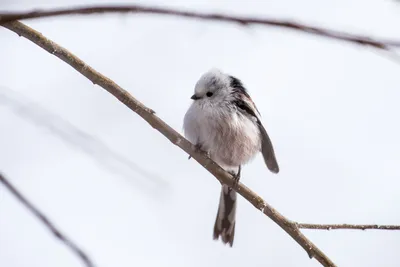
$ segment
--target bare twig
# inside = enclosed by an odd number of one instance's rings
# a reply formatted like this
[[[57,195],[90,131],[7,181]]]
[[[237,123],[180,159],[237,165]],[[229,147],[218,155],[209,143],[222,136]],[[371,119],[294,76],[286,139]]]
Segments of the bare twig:
[[[354,43],[362,45],[366,45],[381,49],[387,50],[391,47],[400,47],[400,40],[380,40],[371,37],[322,28],[287,20],[271,18],[259,18],[240,16],[235,16],[213,13],[203,13],[191,11],[184,11],[176,9],[168,8],[148,7],[135,4],[133,5],[120,5],[116,6],[110,5],[86,7],[75,7],[55,9],[45,10],[38,10],[27,12],[14,12],[0,13],[0,25],[9,22],[17,20],[39,18],[54,16],[77,14],[115,13],[142,13],[193,18],[202,20],[221,21],[235,23],[242,25],[251,25],[249,24],[269,26],[281,27],[306,33],[313,34],[325,37]]]
[[[22,195],[5,177],[5,176],[0,173],[0,181],[18,200],[20,202],[31,212],[52,232],[54,236],[67,246],[70,249],[84,262],[86,266],[90,267],[94,267],[92,260],[88,257],[86,253],[60,231],[54,225],[50,220]]]
[[[381,50],[371,49],[371,52],[375,53],[377,55],[385,58],[391,61],[396,64],[400,64],[400,55],[394,51],[392,50]]]
[[[153,127],[162,134],[174,144],[179,147],[190,155],[213,175],[222,183],[232,187],[233,184],[233,177],[214,162],[203,152],[197,150],[193,144],[192,144],[158,117],[155,115],[154,111],[145,106],[126,91],[118,85],[89,66],[84,62],[70,52],[31,28],[17,21],[16,22],[8,23],[3,26],[26,38],[62,60],[71,66],[95,84],[97,84],[113,95],[130,109],[135,112]],[[315,258],[324,266],[336,266],[323,252],[301,233],[295,223],[286,218],[267,203],[263,199],[241,183],[237,187],[237,192],[250,202],[251,204],[270,218],[292,237],[308,254],[310,258]]]
[[[125,177],[134,182],[136,187],[140,187],[150,193],[156,195],[160,195],[160,189],[164,189],[168,184],[166,180],[152,172],[145,169],[117,151],[116,151],[94,136],[83,131],[60,116],[48,110],[39,104],[32,102],[24,96],[9,88],[7,90],[4,86],[0,86],[0,105],[5,104],[9,106],[14,114],[26,120],[28,120],[36,126],[45,128],[65,142],[89,156],[99,164],[103,168],[111,172]],[[139,179],[139,175],[133,175],[132,171],[142,176],[146,179]]]
[[[301,229],[323,230],[332,230],[343,229],[347,229],[352,230],[350,229],[364,230],[368,229],[379,230],[400,230],[400,225],[379,225],[375,224],[363,225],[343,224],[316,224],[300,223],[296,223],[297,227]]]

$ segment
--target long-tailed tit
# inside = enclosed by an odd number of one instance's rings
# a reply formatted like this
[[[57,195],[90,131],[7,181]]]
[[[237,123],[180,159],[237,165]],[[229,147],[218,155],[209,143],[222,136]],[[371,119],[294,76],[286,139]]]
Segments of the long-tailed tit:
[[[238,183],[240,177],[241,165],[250,161],[258,152],[262,153],[265,162],[269,170],[274,173],[279,173],[279,168],[271,141],[261,122],[259,113],[254,103],[240,80],[217,69],[212,69],[201,76],[195,87],[195,94],[191,97],[194,101],[188,110],[184,118],[184,133],[186,138],[202,150],[208,153],[211,159],[233,175]],[[217,240],[220,235],[224,244],[229,243],[232,247],[234,238],[235,228],[236,196],[236,192],[224,184],[221,191],[220,201],[214,228],[214,239]]]

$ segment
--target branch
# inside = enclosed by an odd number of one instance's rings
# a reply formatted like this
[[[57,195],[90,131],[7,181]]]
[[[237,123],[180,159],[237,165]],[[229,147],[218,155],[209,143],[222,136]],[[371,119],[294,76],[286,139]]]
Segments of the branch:
[[[9,88],[0,85],[0,106],[4,104],[10,107],[12,112],[23,119],[28,121],[39,127],[44,127],[51,133],[70,145],[74,148],[83,152],[96,162],[103,168],[112,173],[123,176],[131,180],[134,176],[135,187],[141,187],[151,193],[156,194],[160,192],[156,189],[161,189],[168,185],[167,181],[158,175],[149,171],[132,161],[127,157],[114,150],[95,136],[83,131],[60,116],[54,113],[23,95]],[[140,180],[133,172],[146,178],[146,180]]]
[[[115,13],[141,13],[174,16],[204,20],[236,23],[247,26],[251,24],[268,26],[281,27],[306,33],[322,36],[328,38],[350,42],[361,45],[368,45],[380,49],[389,50],[390,47],[400,47],[400,40],[381,40],[362,35],[359,35],[312,26],[288,20],[269,18],[265,19],[259,18],[240,16],[234,16],[215,13],[202,13],[191,11],[185,11],[169,8],[148,7],[139,5],[120,5],[116,6],[108,5],[103,6],[83,7],[76,7],[45,10],[39,10],[28,12],[14,12],[0,13],[0,26],[7,22],[24,19],[28,19],[75,14]]]
[[[51,221],[41,212],[28,201],[14,186],[0,173],[0,181],[17,199],[20,202],[50,230],[54,236],[70,249],[84,262],[86,266],[91,267],[95,267],[91,260],[82,249],[81,249],[67,237],[57,229]]]
[[[323,230],[328,230],[347,229],[351,229],[364,230],[368,229],[379,230],[400,230],[400,226],[398,225],[378,225],[374,224],[366,225],[341,224],[314,224],[300,223],[296,223],[297,227],[301,229]]]
[[[129,108],[136,113],[174,144],[186,152],[219,180],[220,182],[229,186],[233,186],[233,177],[214,162],[203,152],[197,150],[193,144],[192,144],[162,120],[156,116],[154,111],[144,105],[136,99],[125,90],[108,78],[104,76],[89,66],[84,62],[64,48],[58,45],[33,29],[19,22],[14,22],[3,25],[3,26],[26,38],[67,63],[92,82],[101,86]],[[332,267],[336,266],[325,254],[300,232],[296,224],[285,217],[268,204],[263,199],[241,183],[239,183],[236,191],[247,200],[256,208],[261,211],[276,223],[294,239],[308,254],[310,258],[314,258],[319,261],[322,265]]]

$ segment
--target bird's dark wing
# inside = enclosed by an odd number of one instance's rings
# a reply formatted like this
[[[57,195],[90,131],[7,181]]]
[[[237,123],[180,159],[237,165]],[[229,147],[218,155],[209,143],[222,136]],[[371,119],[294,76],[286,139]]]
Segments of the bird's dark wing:
[[[238,98],[234,100],[234,104],[239,108],[239,111],[252,117],[256,120],[261,136],[262,144],[261,151],[265,162],[269,170],[274,173],[279,173],[279,166],[277,162],[273,146],[271,141],[264,127],[261,122],[260,118],[256,114],[257,110],[253,102],[249,97],[245,96],[246,99],[240,99]]]
[[[259,122],[258,124],[262,138],[262,149],[261,149],[264,159],[265,162],[270,171],[274,173],[278,173],[279,171],[279,166],[277,162],[273,146],[271,141],[264,127],[260,121],[258,121]]]

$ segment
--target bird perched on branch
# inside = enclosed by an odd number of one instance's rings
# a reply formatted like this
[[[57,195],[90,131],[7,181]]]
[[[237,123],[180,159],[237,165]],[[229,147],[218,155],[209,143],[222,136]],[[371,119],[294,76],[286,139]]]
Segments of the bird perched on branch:
[[[207,152],[212,160],[234,176],[236,185],[240,178],[241,166],[251,160],[258,152],[262,153],[265,162],[269,170],[274,173],[279,173],[279,168],[271,141],[260,119],[260,115],[253,101],[240,80],[217,69],[212,69],[200,77],[195,86],[194,95],[190,98],[194,100],[184,117],[184,133],[187,139],[199,149]],[[222,184],[220,200],[215,224],[213,237],[216,241],[220,236],[223,243],[233,245],[235,231],[236,193],[232,188]]]

